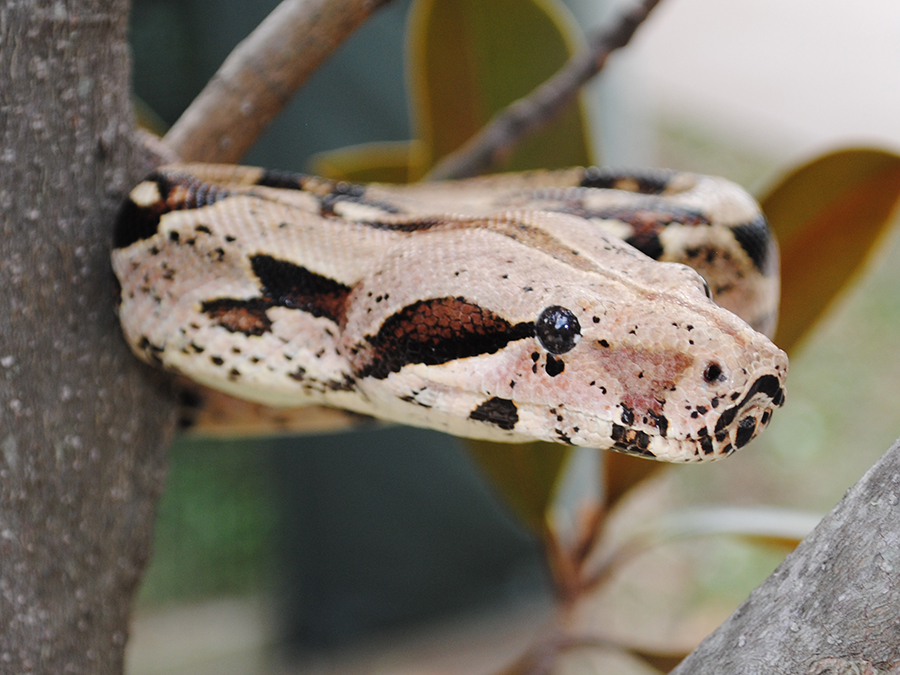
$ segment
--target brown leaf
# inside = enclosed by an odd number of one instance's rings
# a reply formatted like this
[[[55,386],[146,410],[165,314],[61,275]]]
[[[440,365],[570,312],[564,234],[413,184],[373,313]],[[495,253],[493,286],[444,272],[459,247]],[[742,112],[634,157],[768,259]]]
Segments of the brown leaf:
[[[775,342],[787,351],[793,350],[841,291],[861,269],[878,245],[892,218],[900,190],[900,156],[883,150],[867,149],[845,149],[822,156],[794,170],[779,182],[761,201],[765,213],[782,247],[782,285],[780,318]]]

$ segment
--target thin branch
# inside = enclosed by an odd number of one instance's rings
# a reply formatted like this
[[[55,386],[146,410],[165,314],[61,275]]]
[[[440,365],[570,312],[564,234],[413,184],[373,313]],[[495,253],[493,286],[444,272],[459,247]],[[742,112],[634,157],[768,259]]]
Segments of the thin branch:
[[[388,0],[284,0],[229,56],[209,83],[165,136],[165,143],[184,160],[214,162],[237,162],[296,91],[330,54],[367,18]]]
[[[436,180],[468,177],[480,174],[499,164],[502,160],[520,140],[546,125],[575,98],[581,86],[602,69],[611,53],[627,44],[659,0],[643,0],[639,5],[621,14],[608,26],[599,29],[588,37],[588,48],[570,59],[556,74],[525,97],[516,101],[499,113],[478,133],[459,149],[439,162],[427,176],[426,180]]]

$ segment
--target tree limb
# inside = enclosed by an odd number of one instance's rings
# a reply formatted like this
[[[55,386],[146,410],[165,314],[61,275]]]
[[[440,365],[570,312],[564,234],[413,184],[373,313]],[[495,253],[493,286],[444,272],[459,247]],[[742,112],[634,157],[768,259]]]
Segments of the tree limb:
[[[165,473],[165,451],[175,425],[175,405],[158,378],[129,354],[112,308],[117,294],[109,261],[112,222],[127,189],[151,167],[132,136],[126,1],[68,0],[65,4],[40,0],[29,3],[6,3],[0,13],[0,204],[0,457],[0,671],[7,673],[60,673],[112,675],[122,672],[131,601],[150,552],[154,510]]]
[[[575,98],[581,87],[604,67],[608,57],[615,50],[625,46],[659,0],[643,0],[640,4],[621,14],[610,25],[597,30],[588,37],[588,48],[570,59],[562,69],[524,98],[517,100],[495,116],[488,125],[456,151],[441,160],[426,176],[426,181],[470,177],[484,173],[499,163],[521,139],[541,128]]]
[[[236,162],[242,157],[294,93],[332,52],[373,12],[390,0],[283,0],[279,6],[232,52],[200,94],[165,136],[164,142],[184,160],[210,162]]]
[[[673,675],[781,674],[834,675],[841,673],[900,673],[900,440],[868,472],[759,588],[715,631],[673,671]]]

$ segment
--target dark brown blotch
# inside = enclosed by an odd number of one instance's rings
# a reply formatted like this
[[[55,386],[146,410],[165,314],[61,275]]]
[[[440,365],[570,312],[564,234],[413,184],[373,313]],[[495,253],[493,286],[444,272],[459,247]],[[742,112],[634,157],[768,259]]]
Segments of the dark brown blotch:
[[[221,298],[204,302],[201,306],[201,311],[214,320],[220,326],[233,333],[241,333],[248,336],[260,336],[270,331],[272,323],[266,314],[266,310],[273,305],[261,297],[248,300],[240,300],[229,298]]]
[[[301,190],[303,180],[305,175],[275,170],[265,170],[256,182],[257,185],[274,188],[285,189]]]
[[[770,253],[772,251],[771,242],[772,236],[764,216],[760,214],[756,219],[746,224],[733,227],[732,232],[738,242],[753,262],[758,271],[765,274],[768,270]]]
[[[347,299],[351,289],[347,286],[327,277],[315,273],[301,266],[266,255],[251,256],[251,267],[261,283],[264,299],[272,306],[278,306],[301,310],[317,317],[325,317],[339,324],[343,321]]]
[[[548,354],[545,369],[547,373],[550,377],[554,377],[564,372],[565,364],[563,360],[552,355]]]
[[[467,301],[462,297],[445,297],[419,301],[407,306],[385,320],[376,335],[366,336],[368,348],[363,345],[358,346],[359,352],[368,354],[368,360],[356,368],[360,377],[384,378],[408,364],[418,363],[436,365],[459,359],[496,352],[513,341],[534,336],[534,323],[530,322],[513,325],[488,309]]]
[[[513,401],[498,397],[493,397],[483,402],[470,413],[469,419],[485,422],[492,424],[504,430],[510,430],[514,429],[519,420],[518,416],[517,407]]]
[[[584,174],[580,183],[580,187],[608,189],[622,189],[643,194],[655,195],[660,194],[666,190],[675,172],[670,170],[660,169],[628,172],[614,169],[595,167],[589,167],[584,170]]]
[[[661,233],[670,223],[691,226],[706,226],[710,224],[708,218],[698,211],[670,206],[661,202],[642,208],[628,208],[620,207],[584,212],[584,217],[617,220],[632,226],[632,233],[625,241],[653,259],[659,259],[664,251],[660,238]]]
[[[739,448],[743,447],[755,436],[757,421],[753,416],[747,416],[739,422],[735,439],[735,445]]]
[[[651,458],[657,457],[653,452],[649,450],[649,446],[651,439],[650,435],[645,432],[640,430],[627,428],[617,424],[613,423],[611,433],[613,441],[613,448],[621,452],[638,455]]]
[[[320,197],[320,215],[335,215],[336,206],[341,202],[348,202],[373,207],[389,214],[397,214],[401,212],[397,207],[389,202],[367,199],[365,195],[367,190],[364,185],[342,182],[335,183],[330,193]]]
[[[228,189],[210,183],[206,183],[187,173],[176,173],[154,172],[144,181],[155,183],[160,196],[153,204],[141,206],[135,203],[129,198],[123,205],[118,215],[114,231],[114,248],[123,248],[141,240],[149,238],[157,233],[161,217],[167,213],[178,210],[196,209],[211,205],[232,194]]]
[[[152,343],[146,336],[142,336],[138,344],[139,349],[143,351],[147,357],[157,365],[162,367],[163,363],[161,356],[165,351],[165,348]]]
[[[668,425],[668,421],[665,415],[661,414],[658,414],[652,410],[647,410],[647,413],[652,423],[658,430],[661,437],[665,438],[667,435]]]

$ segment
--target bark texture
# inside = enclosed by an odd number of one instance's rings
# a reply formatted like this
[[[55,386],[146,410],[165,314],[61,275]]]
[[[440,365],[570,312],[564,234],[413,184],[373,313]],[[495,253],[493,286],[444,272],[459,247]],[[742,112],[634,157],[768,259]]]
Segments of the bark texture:
[[[175,407],[165,388],[127,352],[114,312],[116,289],[109,261],[112,221],[123,196],[150,164],[132,140],[126,0],[9,1],[0,6],[0,325],[0,673],[121,673],[131,599],[149,553],[155,503],[163,484],[166,447],[175,423]]]
[[[900,440],[865,475],[821,523],[752,595],[714,632],[671,673],[676,674],[793,674],[822,675],[900,673]]]

